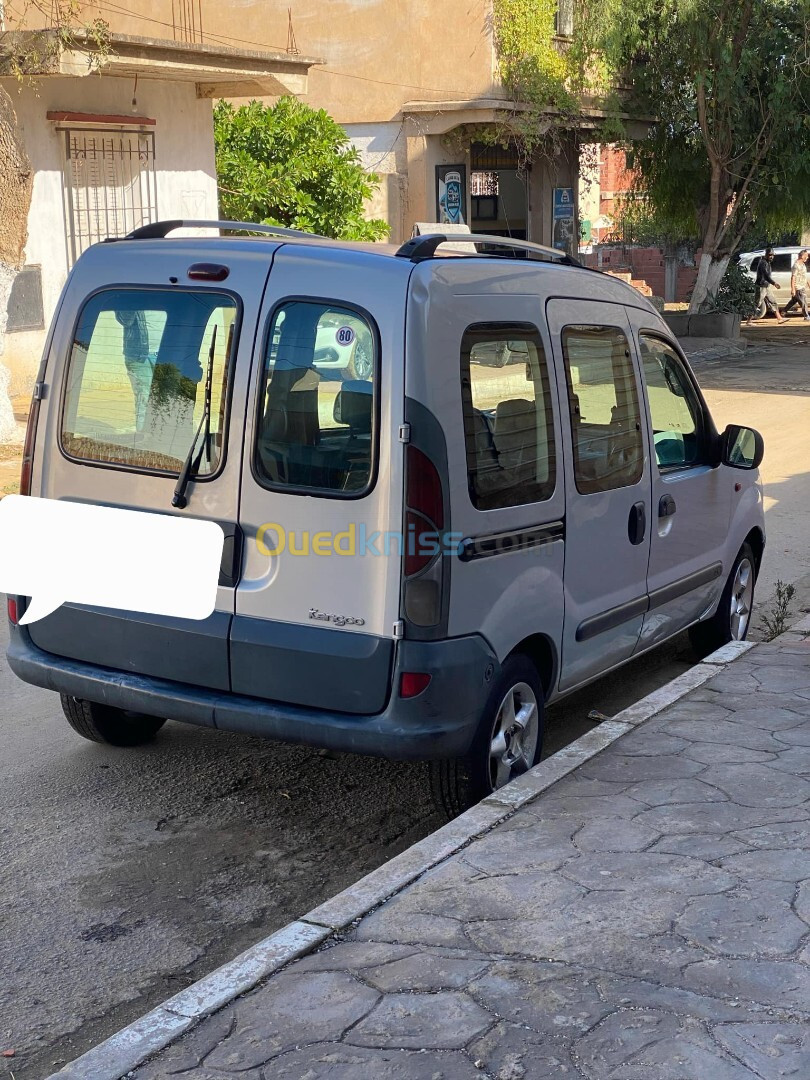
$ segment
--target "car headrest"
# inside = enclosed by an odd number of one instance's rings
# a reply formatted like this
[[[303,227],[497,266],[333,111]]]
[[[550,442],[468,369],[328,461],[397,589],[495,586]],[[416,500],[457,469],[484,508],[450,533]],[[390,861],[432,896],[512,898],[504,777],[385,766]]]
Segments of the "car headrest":
[[[517,442],[524,443],[529,435],[536,435],[536,407],[531,401],[524,399],[512,399],[499,402],[496,409],[494,431],[495,441],[499,444],[506,440],[513,444]]]
[[[372,425],[373,388],[370,382],[358,380],[345,381],[335,399],[333,414],[334,420],[338,423],[348,425],[354,434],[370,434]]]

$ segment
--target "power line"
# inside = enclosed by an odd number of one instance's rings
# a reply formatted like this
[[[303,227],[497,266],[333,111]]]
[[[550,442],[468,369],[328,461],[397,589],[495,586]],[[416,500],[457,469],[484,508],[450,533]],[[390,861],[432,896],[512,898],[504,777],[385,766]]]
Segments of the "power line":
[[[377,79],[348,72],[333,69],[319,65],[318,70],[340,77],[379,85],[383,85],[446,95],[451,94],[465,99],[471,96],[469,91],[446,88],[428,87],[394,81]],[[205,31],[205,39],[215,43],[227,45],[231,42],[251,46],[255,49],[262,51],[270,49],[282,54],[287,52],[286,46],[229,36],[225,37]],[[173,29],[173,24],[156,18],[137,14],[108,0],[95,0],[98,6],[134,19]]]

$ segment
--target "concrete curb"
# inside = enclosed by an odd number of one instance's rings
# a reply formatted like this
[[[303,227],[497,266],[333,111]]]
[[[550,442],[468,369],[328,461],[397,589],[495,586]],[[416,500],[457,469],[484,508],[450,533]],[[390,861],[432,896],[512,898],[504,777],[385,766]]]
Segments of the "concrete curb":
[[[533,769],[344,890],[207,975],[53,1074],[48,1080],[119,1080],[208,1016],[245,993],[294,960],[314,950],[336,932],[346,928],[474,840],[483,835],[634,728],[687,695],[757,645],[753,642],[731,642],[703,661],[542,762]],[[810,630],[810,617],[786,632],[795,635]]]

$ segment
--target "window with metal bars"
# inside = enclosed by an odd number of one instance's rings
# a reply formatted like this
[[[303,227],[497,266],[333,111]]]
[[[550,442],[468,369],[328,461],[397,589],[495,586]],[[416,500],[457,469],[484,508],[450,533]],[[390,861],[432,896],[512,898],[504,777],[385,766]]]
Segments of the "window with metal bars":
[[[497,196],[499,193],[499,177],[497,171],[471,171],[470,192],[472,196]]]
[[[70,129],[63,132],[65,139],[65,186],[70,265],[91,245],[112,236],[123,236],[131,230],[156,219],[155,132],[96,129]]]

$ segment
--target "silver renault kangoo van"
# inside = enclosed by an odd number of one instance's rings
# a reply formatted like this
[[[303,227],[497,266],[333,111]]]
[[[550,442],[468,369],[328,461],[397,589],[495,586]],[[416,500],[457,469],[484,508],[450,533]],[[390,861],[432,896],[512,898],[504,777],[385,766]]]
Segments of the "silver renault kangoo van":
[[[255,225],[172,221],[150,225],[83,253],[69,277],[50,331],[34,395],[25,450],[23,494],[216,520],[226,534],[216,611],[201,623],[69,604],[30,626],[17,625],[27,599],[11,596],[9,664],[21,679],[59,692],[67,720],[84,738],[128,747],[151,739],[167,719],[358,753],[429,761],[436,799],[453,815],[532,766],[541,754],[544,706],[687,629],[702,652],[746,636],[765,539],[759,468],[763,439],[749,427],[731,426],[719,435],[685,357],[659,314],[631,286],[528,242],[470,236],[462,252],[441,235],[420,236],[400,247],[344,243]],[[169,236],[182,225],[198,226],[196,236]],[[131,558],[159,561],[160,551],[136,551]]]

